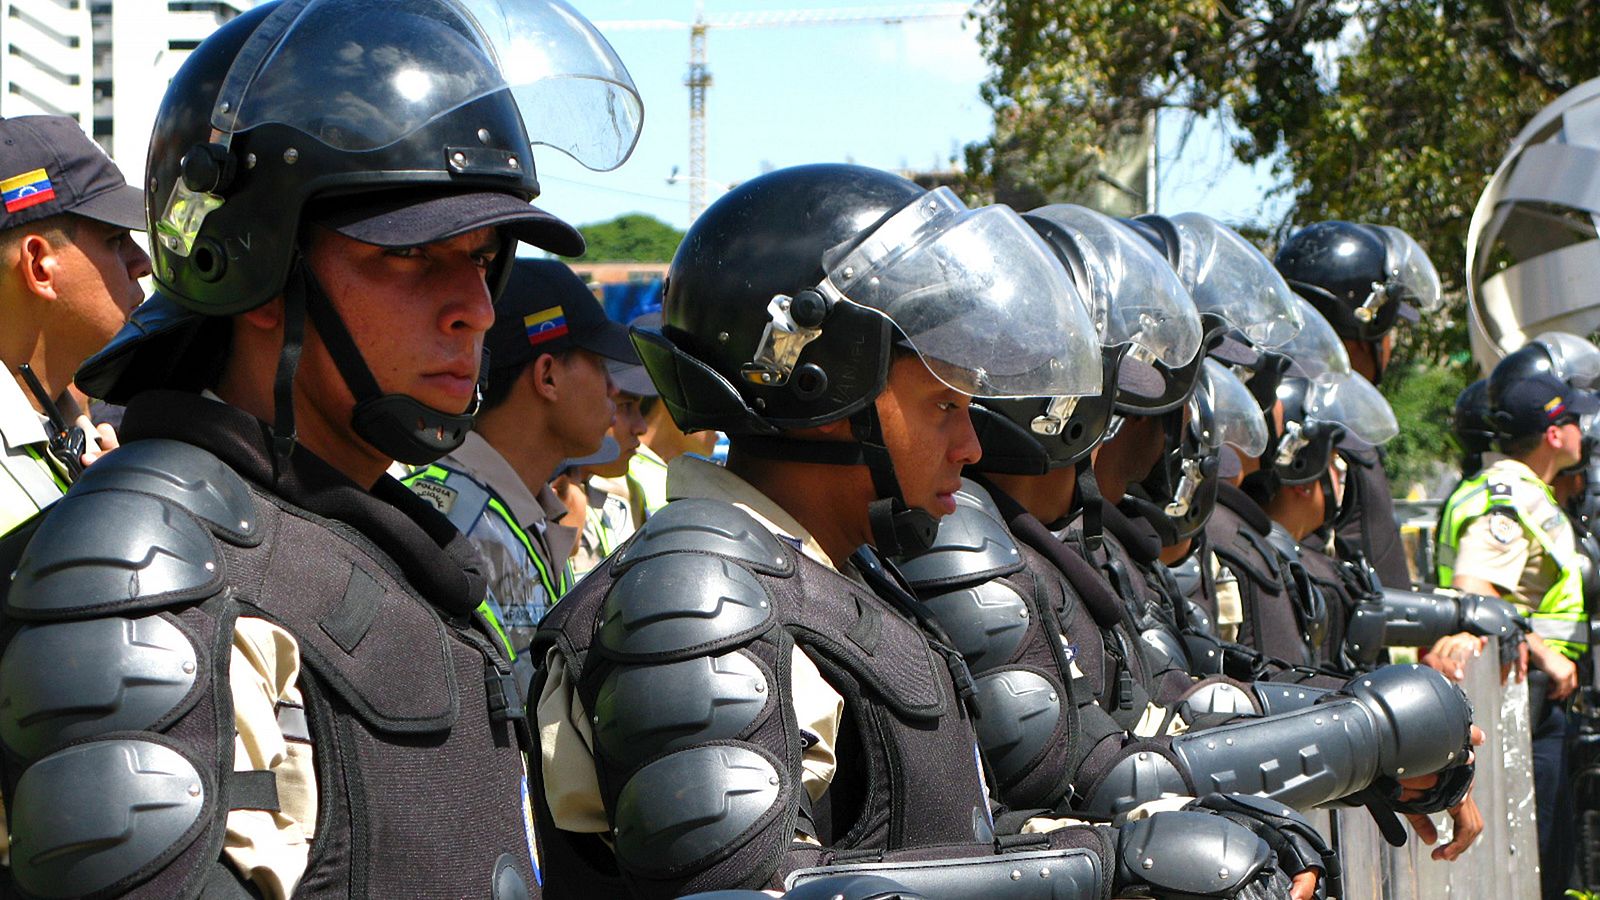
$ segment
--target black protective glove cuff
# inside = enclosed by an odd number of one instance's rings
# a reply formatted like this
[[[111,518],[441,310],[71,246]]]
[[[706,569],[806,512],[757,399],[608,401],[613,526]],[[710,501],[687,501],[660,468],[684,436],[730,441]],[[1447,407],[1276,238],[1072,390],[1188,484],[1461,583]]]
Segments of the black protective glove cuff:
[[[1450,809],[1462,803],[1474,782],[1475,762],[1455,766],[1438,773],[1438,779],[1434,786],[1426,790],[1421,797],[1408,801],[1397,800],[1392,804],[1396,811],[1408,814],[1432,814]]]
[[[1300,813],[1280,803],[1264,798],[1246,795],[1211,794],[1197,800],[1187,808],[1212,811],[1251,830],[1268,844],[1275,856],[1279,870],[1291,876],[1307,869],[1321,869],[1321,887],[1326,896],[1342,896],[1342,873],[1338,856],[1325,837]]]

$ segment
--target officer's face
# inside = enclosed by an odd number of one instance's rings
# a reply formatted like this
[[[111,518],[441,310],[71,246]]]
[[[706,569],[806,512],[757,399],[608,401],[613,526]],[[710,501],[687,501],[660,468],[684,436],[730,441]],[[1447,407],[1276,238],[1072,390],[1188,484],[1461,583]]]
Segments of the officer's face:
[[[485,275],[501,244],[494,229],[486,228],[420,247],[388,249],[360,242],[319,228],[308,249],[307,258],[320,283],[338,311],[383,393],[403,393],[437,410],[456,414],[468,408],[474,398],[484,335],[495,317]],[[347,423],[354,400],[313,329],[309,329],[300,380],[314,404],[328,405],[331,423]]]
[[[887,390],[876,400],[885,439],[906,504],[941,517],[955,511],[954,493],[959,490],[961,469],[979,459],[981,451],[968,411],[972,398],[951,389],[938,380],[916,356],[898,357],[891,366]]]
[[[614,478],[626,474],[630,461],[636,452],[646,428],[645,420],[639,409],[640,398],[636,395],[619,392],[614,399],[615,410],[609,432],[619,445],[620,455],[616,461],[591,468],[592,473],[601,477]]]
[[[129,314],[144,298],[138,279],[151,274],[151,261],[126,229],[93,220],[78,218],[72,239],[54,247],[56,297],[61,315],[56,335],[71,345],[73,358],[81,361],[105,345],[126,321]]]
[[[614,419],[612,398],[618,393],[603,357],[584,349],[574,349],[561,355],[552,369],[550,377],[559,379],[558,389],[555,394],[557,407],[552,418],[552,425],[567,457],[583,456],[597,452]]]

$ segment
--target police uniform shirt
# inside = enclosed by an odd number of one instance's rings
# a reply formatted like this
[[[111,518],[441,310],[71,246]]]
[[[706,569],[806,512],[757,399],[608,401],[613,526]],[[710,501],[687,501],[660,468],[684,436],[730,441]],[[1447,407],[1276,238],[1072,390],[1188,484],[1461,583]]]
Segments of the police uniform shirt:
[[[632,535],[635,530],[632,507],[629,502],[629,488],[626,478],[609,478],[591,477],[585,487],[588,505],[582,530],[578,538],[572,561],[574,576],[580,577],[592,570]]]
[[[61,496],[67,485],[64,475],[56,469],[47,453],[49,436],[44,418],[38,414],[22,389],[8,371],[5,377],[0,377],[0,444],[4,454],[0,456],[0,535],[7,533]]]
[[[1463,529],[1453,569],[1454,575],[1478,578],[1500,588],[1505,599],[1515,602],[1525,614],[1538,608],[1545,594],[1557,581],[1562,568],[1522,526],[1510,509],[1492,510],[1469,521]],[[1484,471],[1488,490],[1509,491],[1513,503],[1527,521],[1541,527],[1558,555],[1570,558],[1576,553],[1576,541],[1568,518],[1542,486],[1542,482],[1530,468],[1516,459],[1501,458]]]
[[[479,434],[470,432],[460,447],[434,465],[451,471],[453,478],[467,477],[470,482],[411,480],[410,488],[435,506],[472,540],[485,559],[490,596],[494,599],[506,637],[518,652],[529,646],[540,620],[558,598],[565,565],[578,538],[578,528],[559,523],[567,511],[549,484],[541,484],[536,495],[506,459]],[[490,502],[490,492],[498,498],[521,531],[522,536]],[[529,544],[541,559],[530,559]]]
[[[555,827],[575,833],[605,833],[610,831],[597,778],[592,725],[559,650],[552,649],[546,658],[547,678],[536,706],[546,798]],[[782,508],[732,472],[713,463],[684,454],[669,465],[668,492],[673,499],[699,497],[729,502],[755,518],[759,523],[815,561],[839,571],[812,536]],[[834,748],[844,710],[844,698],[823,679],[815,664],[796,646],[791,655],[791,695],[798,725],[811,743],[803,750],[801,780],[812,800],[820,799],[832,782],[836,769]]]

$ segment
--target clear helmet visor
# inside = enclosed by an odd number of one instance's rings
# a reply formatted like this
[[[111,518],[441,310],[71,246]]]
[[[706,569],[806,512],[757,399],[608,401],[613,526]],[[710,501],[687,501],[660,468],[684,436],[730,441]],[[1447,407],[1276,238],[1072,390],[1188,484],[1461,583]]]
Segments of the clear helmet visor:
[[[1574,334],[1563,332],[1547,332],[1537,336],[1533,342],[1546,346],[1552,361],[1555,375],[1572,386],[1584,390],[1593,390],[1600,385],[1600,350],[1587,340]]]
[[[1002,205],[968,209],[948,188],[938,188],[900,210],[866,236],[831,249],[823,255],[824,289],[838,299],[876,310],[890,319],[935,374],[950,388],[977,398],[1098,395],[1103,384],[1100,344],[1086,304],[1055,254],[1019,215]]]
[[[1409,303],[1424,311],[1437,311],[1443,304],[1441,283],[1435,267],[1421,246],[1408,234],[1399,228],[1384,225],[1378,227],[1382,234],[1387,252],[1388,283],[1384,286],[1395,300]]]
[[[1313,379],[1341,376],[1352,372],[1347,350],[1329,322],[1307,301],[1297,296],[1295,301],[1302,319],[1302,325],[1298,333],[1278,350],[1299,370],[1294,374]]]
[[[1214,314],[1242,332],[1257,348],[1277,348],[1288,342],[1301,327],[1300,315],[1293,292],[1268,259],[1256,248],[1236,232],[1202,213],[1182,213],[1167,217],[1177,231],[1179,242],[1178,276],[1200,312]]]
[[[1358,373],[1351,372],[1334,377],[1324,377],[1312,381],[1307,391],[1304,408],[1307,422],[1314,420],[1342,425],[1348,436],[1368,445],[1379,446],[1398,435],[1398,425],[1389,403],[1373,385]]]
[[[1173,368],[1184,366],[1200,351],[1201,327],[1198,311],[1170,264],[1151,245],[1114,218],[1077,205],[1056,204],[1035,210],[1030,215],[1050,221],[1069,233],[1081,250],[1090,293],[1088,300],[1104,346],[1132,345],[1132,355],[1147,362],[1159,361]]]
[[[1227,366],[1207,357],[1191,406],[1190,429],[1202,446],[1217,450],[1225,444],[1233,447],[1245,456],[1258,457],[1264,452],[1268,441],[1268,432],[1265,420],[1258,404],[1243,382]]]
[[[642,126],[643,108],[637,89],[612,48],[587,19],[560,0],[286,0],[253,33],[232,64],[212,111],[212,126],[226,137],[265,124],[286,124],[340,151],[367,151],[389,146],[464,105],[504,89],[512,92],[531,142],[551,146],[599,172],[616,168],[631,154]]]

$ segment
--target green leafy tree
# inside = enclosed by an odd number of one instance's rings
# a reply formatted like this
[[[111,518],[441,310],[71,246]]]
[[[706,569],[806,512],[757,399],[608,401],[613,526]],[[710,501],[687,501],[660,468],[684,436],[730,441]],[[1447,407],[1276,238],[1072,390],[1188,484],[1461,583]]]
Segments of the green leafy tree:
[[[579,259],[590,262],[624,261],[633,262],[669,262],[685,233],[645,213],[623,214],[615,219],[579,227],[587,245],[586,253]]]
[[[1158,109],[1225,116],[1239,131],[1233,149],[1240,161],[1274,160],[1280,194],[1290,201],[1286,220],[1256,224],[1275,237],[1298,225],[1333,218],[1398,225],[1417,238],[1440,269],[1449,301],[1447,310],[1403,331],[1385,390],[1395,402],[1419,375],[1441,367],[1457,369],[1447,382],[1469,381],[1462,283],[1467,225],[1479,194],[1515,134],[1544,104],[1600,71],[1600,12],[1591,0],[1041,0],[986,0],[975,14],[993,71],[983,95],[994,110],[994,135],[968,149],[969,191],[1027,207],[1081,190],[1099,160]],[[1419,435],[1417,423],[1446,421],[1455,394],[1441,383],[1418,396],[1401,421]],[[1450,456],[1441,434],[1398,441],[1392,455],[1402,468]]]

